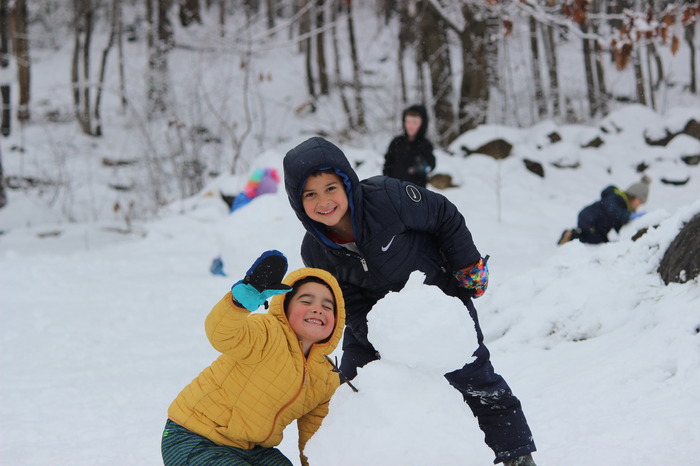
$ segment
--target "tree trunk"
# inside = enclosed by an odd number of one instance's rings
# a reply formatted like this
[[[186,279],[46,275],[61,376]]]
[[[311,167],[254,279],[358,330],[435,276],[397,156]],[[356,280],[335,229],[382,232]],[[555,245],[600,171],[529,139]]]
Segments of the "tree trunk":
[[[596,74],[596,81],[597,91],[596,95],[598,112],[604,116],[608,114],[607,93],[603,64],[602,49],[598,45],[597,41],[591,40],[594,63],[594,67]],[[599,34],[599,28],[597,23],[591,23],[591,29],[597,37]],[[598,0],[592,2],[592,7],[593,11],[598,12],[601,10]]]
[[[401,101],[405,105],[407,102],[407,88],[404,63],[404,58],[406,50],[410,44],[414,41],[413,28],[411,24],[412,21],[409,16],[408,11],[408,7],[403,1],[399,6],[398,52],[397,63],[400,83]]]
[[[555,28],[551,25],[546,25],[544,30],[545,36],[544,45],[545,43],[545,54],[549,77],[549,85],[551,94],[552,106],[552,113],[554,117],[561,116],[561,96],[560,87],[558,79],[558,65],[556,45],[555,43],[554,36]]]
[[[650,40],[646,45],[646,62],[648,81],[648,95],[651,108],[656,112],[656,96],[654,83],[654,79],[652,71],[652,63],[651,63],[653,54],[652,50],[655,50],[653,44]]]
[[[17,63],[17,67],[19,86],[19,103],[17,111],[17,117],[19,121],[27,121],[31,118],[29,105],[30,101],[31,61],[29,50],[30,46],[28,27],[28,19],[27,4],[26,0],[15,0],[14,4],[14,8],[11,13],[12,44]]]
[[[641,60],[639,54],[639,50],[640,49],[636,48],[632,55],[633,67],[634,71],[637,99],[638,102],[643,105],[647,105],[647,102],[645,88],[645,81],[641,64]]]
[[[462,8],[465,20],[465,28],[460,35],[462,56],[462,71],[458,111],[459,127],[459,133],[463,133],[486,122],[489,97],[489,71],[487,61],[488,50],[487,43],[488,19],[478,14],[466,4]]]
[[[0,118],[0,134],[8,137],[11,133],[11,90],[9,50],[9,28],[7,0],[0,0],[0,67],[3,71],[1,76],[5,76],[7,80],[0,79],[0,95],[1,99],[0,103],[1,107]],[[4,179],[0,178],[0,189],[2,189],[2,201],[4,202],[5,198],[4,185]]]
[[[316,49],[320,95],[329,95],[329,83],[325,52],[325,35],[324,31],[325,23],[325,0],[317,0],[316,11],[316,32],[315,36],[316,44]]]
[[[92,25],[92,0],[74,0],[74,22],[75,32],[71,74],[73,90],[74,112],[83,133],[89,135],[93,135],[92,128],[90,105],[90,52]]]
[[[226,0],[219,0],[218,5],[218,10],[219,16],[218,14],[219,23],[220,37],[225,37],[226,11]]]
[[[195,23],[201,24],[202,22],[201,18],[199,0],[179,0],[179,16],[180,22],[183,27],[188,27],[190,24]]]
[[[352,2],[347,3],[348,12],[347,16],[348,24],[348,28],[351,56],[353,67],[353,88],[355,93],[356,129],[361,130],[366,129],[364,101],[362,95],[361,67],[357,49],[353,17]]]
[[[334,67],[335,79],[342,105],[348,120],[348,127],[353,128],[356,126],[355,119],[345,92],[346,84],[342,77],[341,69],[340,65],[342,57],[339,50],[337,32],[337,13],[341,5],[333,5],[331,8],[331,20],[333,24],[331,31],[332,47],[334,54]]]
[[[535,104],[537,111],[537,116],[541,118],[545,117],[547,113],[547,105],[544,93],[541,70],[541,64],[539,54],[538,27],[536,19],[531,15],[529,18],[529,24],[530,46],[532,57],[532,63],[531,61],[533,76]]]
[[[0,146],[0,209],[7,205],[7,198],[6,194],[5,185],[4,174],[2,166],[2,157],[1,144]]]
[[[431,4],[423,3],[422,14],[419,13],[421,37],[421,46],[424,51],[422,55],[426,60],[430,74],[432,99],[439,145],[447,146],[457,135],[454,109],[452,105],[454,94],[451,78],[452,72],[446,33],[447,28],[445,22]]]
[[[684,37],[686,41],[689,48],[690,56],[690,80],[688,86],[690,93],[697,94],[697,82],[696,53],[696,49],[694,41],[695,35],[695,23],[691,23],[684,28],[685,32]]]
[[[95,136],[102,136],[101,105],[101,101],[104,84],[108,56],[110,52],[118,33],[118,28],[121,22],[120,19],[121,13],[121,0],[112,0],[111,23],[111,29],[107,44],[104,49],[102,54],[99,73],[98,85],[96,91],[96,95],[94,112],[95,120]]]
[[[267,27],[269,31],[273,31],[275,27],[276,7],[275,0],[266,0],[266,5]]]
[[[120,1],[120,13],[118,16],[117,36],[118,56],[119,87],[119,92],[122,109],[125,110],[128,105],[128,99],[126,93],[126,83],[124,60],[123,37],[123,24],[121,12],[121,0]]]
[[[584,65],[585,67],[585,75],[587,91],[587,96],[589,104],[589,116],[593,117],[598,114],[599,109],[598,104],[594,68],[593,59],[590,40],[584,37],[582,40]],[[588,22],[581,23],[581,29],[584,34],[588,33]]]
[[[168,56],[172,46],[173,35],[168,13],[173,0],[146,0],[150,6],[149,22],[149,80],[150,86],[148,92],[148,118],[167,112],[168,106],[167,98],[169,93],[168,78]]]
[[[299,19],[299,35],[301,39],[299,42],[299,52],[304,54],[306,80],[307,92],[314,102],[317,96],[315,88],[315,83],[312,64],[312,42],[310,33],[311,31],[311,10],[305,5],[303,0],[297,0],[298,10],[305,9]],[[312,109],[315,109],[315,104],[312,103]]]

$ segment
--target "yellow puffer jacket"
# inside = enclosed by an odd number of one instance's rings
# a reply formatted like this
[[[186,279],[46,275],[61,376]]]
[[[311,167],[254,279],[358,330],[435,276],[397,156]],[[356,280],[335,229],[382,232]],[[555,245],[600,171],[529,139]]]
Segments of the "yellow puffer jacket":
[[[345,308],[341,290],[335,278],[325,271],[311,268],[303,268],[289,274],[283,282],[290,285],[307,276],[318,276],[331,286],[336,300],[336,320],[335,329],[327,341],[313,345],[308,356],[304,357],[300,344],[283,311],[284,294],[272,297],[268,313],[253,314],[233,304],[230,292],[212,309],[205,322],[206,333],[213,347],[222,354],[181,392],[169,407],[168,416],[174,422],[218,444],[250,449],[256,446],[273,447],[281,443],[284,427],[298,419],[299,445],[302,462],[307,463],[302,451],[309,438],[317,431],[328,412],[330,398],[340,384],[338,374],[331,371],[332,365],[323,357],[332,353],[340,341],[345,320]]]

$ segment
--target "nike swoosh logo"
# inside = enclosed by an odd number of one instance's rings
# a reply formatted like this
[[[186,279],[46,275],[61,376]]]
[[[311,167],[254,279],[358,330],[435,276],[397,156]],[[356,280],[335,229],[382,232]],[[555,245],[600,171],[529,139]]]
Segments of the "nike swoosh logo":
[[[382,252],[386,252],[390,247],[394,240],[396,235],[393,235],[389,243],[385,246],[382,246],[381,248]]]

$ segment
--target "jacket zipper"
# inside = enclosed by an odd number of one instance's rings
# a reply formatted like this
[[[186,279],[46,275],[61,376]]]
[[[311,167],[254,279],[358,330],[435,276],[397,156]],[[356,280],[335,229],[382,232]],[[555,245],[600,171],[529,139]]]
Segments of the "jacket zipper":
[[[360,257],[360,261],[362,265],[364,271],[367,272],[368,272],[368,269],[366,261],[364,258],[365,257]]]
[[[287,409],[290,405],[294,403],[301,393],[306,384],[308,371],[307,361],[304,359],[304,369],[303,373],[302,382],[299,388],[294,396],[283,406],[278,411],[275,415],[270,431],[266,437],[261,443],[267,442],[273,434],[279,417],[283,411]]]
[[[364,272],[368,272],[368,266],[366,261],[364,257],[361,255],[352,251],[347,250],[347,249],[342,248],[340,249],[345,249],[344,250],[336,252],[335,254],[340,255],[344,255],[348,257],[359,259],[360,262],[364,271]]]

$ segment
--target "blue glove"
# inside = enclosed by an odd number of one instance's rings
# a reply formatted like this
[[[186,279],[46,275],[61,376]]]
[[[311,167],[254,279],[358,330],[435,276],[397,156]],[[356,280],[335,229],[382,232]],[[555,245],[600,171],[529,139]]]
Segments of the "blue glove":
[[[636,213],[632,213],[631,218],[632,220],[640,217],[644,215],[645,215],[646,212],[634,212]]]
[[[274,295],[286,293],[291,290],[291,286],[280,283],[287,271],[287,259],[282,253],[276,250],[270,250],[264,252],[254,263],[246,273],[245,278],[239,281],[232,286],[231,290],[234,301],[239,305],[251,311],[255,310],[263,303],[267,309],[267,299]]]

